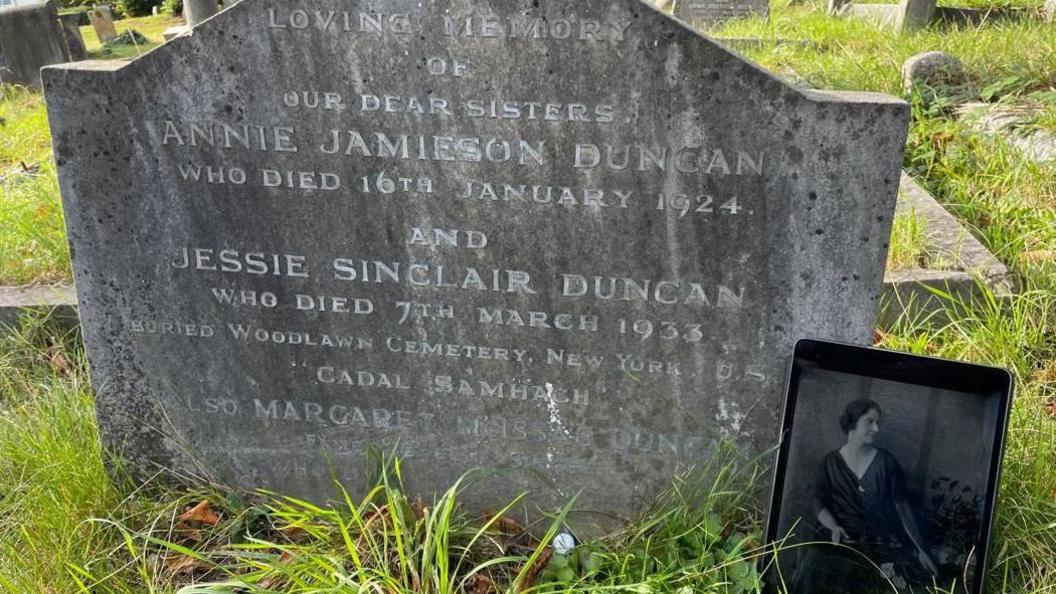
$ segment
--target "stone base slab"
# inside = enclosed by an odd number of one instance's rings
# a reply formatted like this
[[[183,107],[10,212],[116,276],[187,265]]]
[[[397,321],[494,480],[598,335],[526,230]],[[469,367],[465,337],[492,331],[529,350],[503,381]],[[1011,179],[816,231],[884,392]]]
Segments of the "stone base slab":
[[[56,285],[52,286],[0,286],[0,334],[17,327],[20,316],[34,312],[44,312],[49,314],[65,326],[72,328],[78,325],[77,303],[75,291],[72,285]]]
[[[1028,107],[1006,106],[974,102],[964,104],[958,108],[958,112],[964,120],[978,130],[989,135],[1000,136],[1032,160],[1039,162],[1048,161],[1056,159],[1056,136],[1041,130],[1023,133],[1016,128],[1032,114]]]
[[[162,33],[165,42],[172,40],[174,38],[189,32],[192,28],[187,25],[178,25],[167,29]]]

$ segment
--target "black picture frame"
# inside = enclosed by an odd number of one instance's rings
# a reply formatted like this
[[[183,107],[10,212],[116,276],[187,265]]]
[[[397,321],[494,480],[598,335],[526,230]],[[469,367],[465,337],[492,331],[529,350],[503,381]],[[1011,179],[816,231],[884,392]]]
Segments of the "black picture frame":
[[[1012,375],[1004,369],[821,340],[805,339],[796,342],[788,376],[780,442],[775,466],[765,532],[766,549],[783,540],[783,546],[762,558],[766,594],[837,591],[839,580],[822,580],[823,586],[809,586],[814,579],[831,577],[820,560],[833,551],[863,558],[874,572],[884,559],[873,559],[867,551],[924,552],[939,572],[926,571],[927,577],[940,576],[940,585],[947,585],[942,567],[936,563],[927,543],[940,543],[953,561],[965,555],[964,573],[955,580],[957,593],[982,594],[1014,387]],[[937,463],[922,464],[914,478],[916,485],[926,485],[932,496],[920,492],[902,497],[898,515],[924,516],[919,522],[936,533],[916,532],[901,520],[912,547],[890,540],[887,544],[853,544],[841,547],[825,543],[817,536],[825,534],[819,497],[831,492],[829,477],[852,479],[835,488],[846,502],[856,495],[845,484],[854,484],[864,494],[866,473],[871,472],[870,495],[858,495],[859,501],[881,501],[886,478],[877,478],[871,461],[861,476],[841,457],[835,462],[838,448],[818,459],[818,444],[835,429],[850,438],[836,417],[855,418],[849,402],[874,402],[860,395],[873,389],[886,396],[885,403],[902,402],[907,409],[920,408],[927,401],[927,420],[912,416],[910,425],[926,425],[902,443],[927,444],[927,461],[960,459],[954,473],[974,472],[975,481],[938,477]],[[897,563],[887,563],[886,592],[920,592],[898,573]],[[965,410],[979,429],[979,440],[941,414],[953,410]],[[904,477],[900,484],[909,485],[912,472],[903,472],[895,456],[881,445],[874,448],[895,461],[888,475]],[[974,455],[930,449],[937,443],[946,444],[963,443]],[[858,385],[856,395],[840,389]],[[920,504],[916,510],[906,502],[913,498]],[[839,572],[856,571],[836,563]],[[808,490],[812,508],[803,503]],[[813,474],[814,480],[808,486],[803,479]],[[862,585],[875,577],[863,574]]]

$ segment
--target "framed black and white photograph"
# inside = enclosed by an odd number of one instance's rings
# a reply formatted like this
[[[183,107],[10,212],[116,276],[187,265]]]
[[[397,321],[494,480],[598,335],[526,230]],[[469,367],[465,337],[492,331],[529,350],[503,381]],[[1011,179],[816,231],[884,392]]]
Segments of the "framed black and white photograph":
[[[1002,369],[814,340],[797,342],[789,379],[782,434],[767,526],[767,542],[778,547],[767,572],[769,592],[845,594],[948,592],[981,593],[1012,393],[1012,377]]]

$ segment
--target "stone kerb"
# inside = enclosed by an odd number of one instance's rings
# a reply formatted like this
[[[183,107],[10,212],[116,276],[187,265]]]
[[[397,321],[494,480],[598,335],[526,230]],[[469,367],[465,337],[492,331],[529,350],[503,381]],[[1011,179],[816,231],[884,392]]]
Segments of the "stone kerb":
[[[884,324],[890,326],[900,317],[926,322],[934,326],[941,326],[950,320],[949,311],[957,311],[958,303],[969,307],[982,301],[986,292],[1001,301],[1015,293],[1013,278],[1007,267],[972,235],[963,225],[907,174],[902,173],[898,210],[900,214],[912,213],[921,218],[927,231],[926,248],[933,255],[933,259],[946,264],[938,269],[914,268],[887,272],[885,280],[883,307],[881,317]]]
[[[1056,134],[1024,125],[1034,116],[1042,111],[1043,107],[1028,104],[1024,105],[1007,105],[970,102],[959,106],[956,111],[963,121],[981,133],[1000,138],[1022,153],[1024,157],[1038,163],[1056,161]]]
[[[365,486],[363,452],[368,443],[403,456],[409,490],[432,494],[471,467],[493,470],[466,498],[478,509],[529,491],[531,502],[550,509],[581,489],[581,507],[627,516],[727,438],[747,449],[767,449],[776,441],[786,358],[795,340],[808,335],[868,345],[874,328],[908,118],[907,104],[887,95],[798,90],[638,0],[502,0],[480,5],[454,0],[394,0],[385,14],[352,12],[344,1],[244,0],[131,63],[87,62],[45,69],[45,93],[102,438],[144,476],[168,467],[323,501],[333,494],[332,477],[355,489]]]
[[[0,336],[13,328],[17,328],[21,318],[27,315],[48,315],[70,330],[78,327],[79,321],[76,309],[76,296],[73,287],[68,285],[56,285],[54,286],[0,286]]]

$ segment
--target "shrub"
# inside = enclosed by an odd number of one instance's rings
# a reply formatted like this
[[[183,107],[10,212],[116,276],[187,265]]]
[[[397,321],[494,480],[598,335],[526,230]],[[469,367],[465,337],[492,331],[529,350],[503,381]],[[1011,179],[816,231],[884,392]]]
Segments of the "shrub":
[[[157,0],[114,0],[113,5],[116,12],[123,17],[132,17],[149,15],[153,6],[157,4]]]
[[[178,16],[182,14],[183,8],[183,4],[182,0],[163,0],[161,7],[161,12],[173,16]]]

